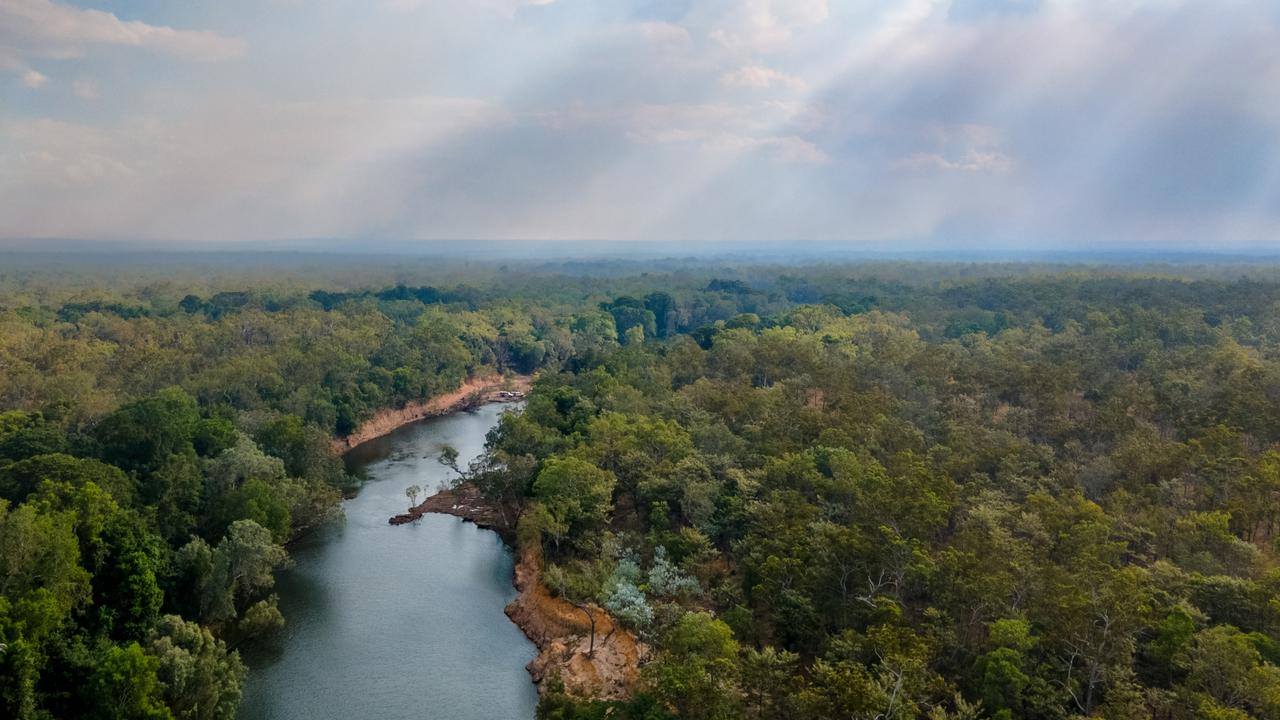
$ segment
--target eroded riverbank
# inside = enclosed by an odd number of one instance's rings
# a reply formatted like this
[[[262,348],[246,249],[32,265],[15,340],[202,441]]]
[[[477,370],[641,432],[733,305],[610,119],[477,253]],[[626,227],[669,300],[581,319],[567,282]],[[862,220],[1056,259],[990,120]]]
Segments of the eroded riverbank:
[[[582,698],[621,699],[631,696],[639,680],[639,667],[647,649],[630,631],[615,624],[604,610],[593,605],[580,608],[552,595],[541,581],[542,560],[537,548],[524,551],[514,569],[513,584],[519,593],[503,611],[538,648],[538,654],[526,667],[541,692],[547,685],[545,681],[557,677],[568,693]],[[390,518],[392,526],[411,523],[430,514],[447,514],[472,523],[478,527],[494,530],[508,542],[514,541],[514,515],[500,512],[486,503],[474,486],[464,483],[459,486],[442,490],[407,512]],[[592,650],[592,618],[594,622],[595,642]]]
[[[333,439],[334,452],[345,453],[372,440],[387,436],[398,429],[430,418],[446,416],[471,407],[477,407],[495,400],[494,395],[502,391],[510,391],[523,394],[527,393],[532,383],[532,376],[522,375],[505,376],[497,373],[469,378],[453,391],[421,401],[410,402],[401,408],[387,408],[377,412],[352,433],[344,437]]]

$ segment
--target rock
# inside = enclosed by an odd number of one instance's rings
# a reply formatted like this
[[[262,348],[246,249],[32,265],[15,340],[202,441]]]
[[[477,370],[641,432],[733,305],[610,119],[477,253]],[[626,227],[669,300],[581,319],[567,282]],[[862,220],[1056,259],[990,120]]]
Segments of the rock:
[[[520,594],[506,609],[506,613],[539,648],[539,654],[527,667],[541,690],[545,678],[558,675],[567,693],[583,698],[614,700],[628,698],[638,684],[640,660],[646,650],[630,631],[616,626],[604,610],[594,607],[597,629],[594,653],[590,653],[589,624],[581,611],[563,600],[551,596],[540,581],[540,559],[536,552],[525,552],[516,567],[515,584]]]

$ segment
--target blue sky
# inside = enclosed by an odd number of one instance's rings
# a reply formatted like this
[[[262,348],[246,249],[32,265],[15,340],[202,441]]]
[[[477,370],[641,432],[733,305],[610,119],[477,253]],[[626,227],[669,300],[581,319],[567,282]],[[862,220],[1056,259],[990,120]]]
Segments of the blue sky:
[[[1280,4],[1270,0],[904,0],[896,2],[825,0],[150,0],[74,3],[45,0],[0,0],[0,237],[144,240],[191,245],[299,238],[442,239],[449,238],[816,242],[868,249],[1073,248],[1280,249]]]

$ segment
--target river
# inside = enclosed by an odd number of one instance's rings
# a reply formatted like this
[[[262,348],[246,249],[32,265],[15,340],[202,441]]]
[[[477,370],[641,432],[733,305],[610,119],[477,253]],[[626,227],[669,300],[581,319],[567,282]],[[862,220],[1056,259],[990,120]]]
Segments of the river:
[[[429,493],[452,473],[435,459],[443,443],[458,449],[462,466],[482,450],[485,435],[505,406],[488,405],[472,413],[461,413],[406,426],[388,436],[364,444],[347,455],[348,466],[363,470],[368,479],[354,498],[345,503],[345,520],[318,530],[290,549],[296,565],[279,574],[277,589],[287,626],[275,643],[251,648],[244,655],[249,668],[239,720],[321,720],[332,718],[515,720],[533,717],[538,695],[524,667],[535,655],[535,648],[502,612],[512,597],[513,556],[496,534],[449,516],[430,514],[407,526],[388,526],[387,518],[408,508],[404,488],[417,483]]]

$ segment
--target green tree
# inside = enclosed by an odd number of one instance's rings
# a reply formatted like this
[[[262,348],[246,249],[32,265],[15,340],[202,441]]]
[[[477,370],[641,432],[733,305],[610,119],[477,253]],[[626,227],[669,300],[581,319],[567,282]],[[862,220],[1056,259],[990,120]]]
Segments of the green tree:
[[[652,680],[656,695],[669,705],[679,717],[691,720],[717,720],[741,717],[737,684],[739,648],[728,625],[704,612],[685,613],[663,639],[662,651],[646,671]]]
[[[544,463],[533,484],[533,493],[554,521],[552,528],[546,528],[557,545],[567,532],[578,532],[598,526],[606,520],[611,506],[611,497],[616,481],[613,474],[581,459],[565,457],[550,459]]]
[[[194,398],[179,388],[168,388],[148,397],[127,404],[105,418],[94,428],[93,433],[101,448],[102,459],[128,471],[143,473],[154,471],[169,455],[192,449],[192,441],[200,422],[198,407]]]
[[[605,579],[600,576],[599,565],[579,563],[577,568],[569,569],[554,565],[544,569],[542,580],[555,596],[560,597],[582,613],[587,618],[589,639],[588,656],[594,656],[598,616],[594,601],[603,594]]]
[[[206,628],[173,615],[162,617],[152,632],[146,649],[158,662],[156,673],[163,687],[163,698],[177,720],[234,720],[241,697],[241,686],[247,670],[236,653],[228,650],[224,641],[215,638]]]
[[[799,663],[799,655],[769,647],[759,650],[752,648],[745,651],[740,660],[741,684],[750,718],[769,718],[782,717],[787,713],[800,680],[795,674]]]
[[[270,532],[252,520],[237,520],[231,524],[225,537],[212,549],[200,538],[193,540],[178,552],[176,560],[201,621],[224,626],[233,623],[263,598],[274,586],[274,572],[288,565],[288,556],[284,549],[275,542]],[[257,612],[269,611],[269,604],[258,607]]]
[[[135,482],[119,469],[96,460],[79,458],[63,454],[33,456],[0,468],[0,496],[15,502],[21,502],[38,489],[41,482],[50,481],[80,487],[90,482],[107,491],[121,505],[128,506],[133,504],[136,493]]]
[[[76,609],[84,607],[91,598],[90,576],[80,565],[79,545],[68,514],[38,511],[33,505],[24,505],[12,510],[7,500],[0,500],[0,642],[4,647],[0,657],[0,707],[6,716],[25,719],[39,717],[37,686],[49,656],[48,644]]]
[[[137,642],[122,646],[110,646],[95,663],[86,690],[92,705],[91,717],[101,720],[167,720],[174,717],[163,700],[163,687],[156,675],[161,663],[156,658],[146,654]]]

